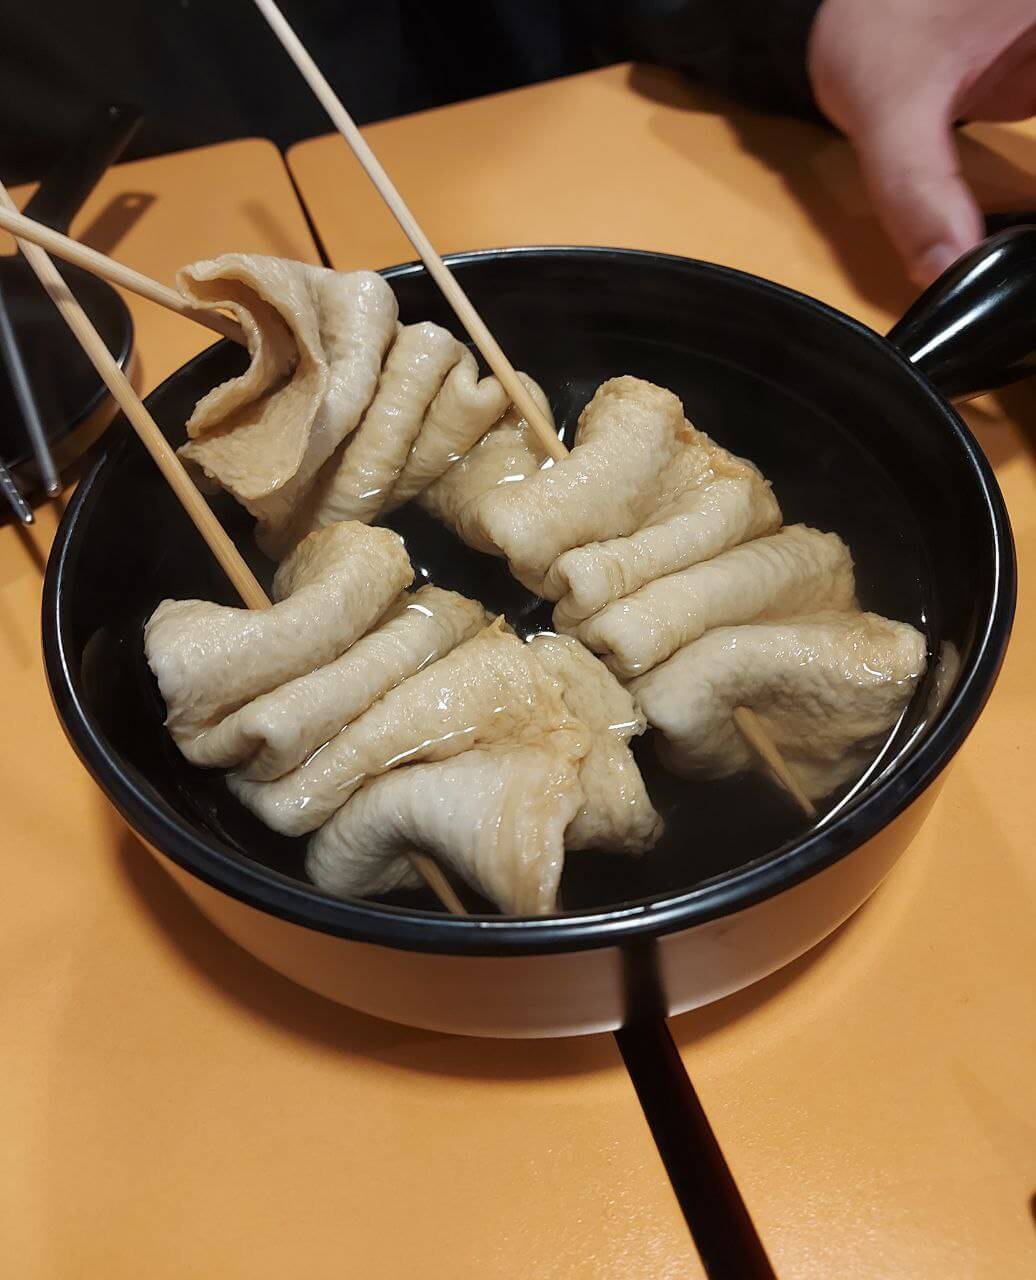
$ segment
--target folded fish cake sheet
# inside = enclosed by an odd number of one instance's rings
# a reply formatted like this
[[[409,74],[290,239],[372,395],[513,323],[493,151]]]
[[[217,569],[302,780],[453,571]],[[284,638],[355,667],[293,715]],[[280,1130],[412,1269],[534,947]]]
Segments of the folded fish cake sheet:
[[[308,530],[345,517],[371,521],[403,504],[437,479],[500,418],[507,406],[507,397],[495,377],[479,378],[476,360],[458,340],[439,326],[427,322],[402,328],[382,370],[377,392],[358,428],[324,466],[306,495],[300,501],[282,542],[290,546]]]
[[[777,619],[824,610],[849,610],[855,607],[855,586],[852,557],[838,535],[820,532],[803,525],[793,525],[770,536],[747,542],[694,566],[657,579],[577,625],[574,632],[622,679],[645,673],[714,627]]]
[[[718,459],[719,447],[702,447],[703,432],[687,440],[685,456],[701,451],[710,459],[709,469],[696,475],[639,528],[627,536],[589,544],[564,552],[548,571],[543,592],[556,603],[552,620],[559,630],[568,630],[614,601],[627,596],[656,579],[707,560],[741,543],[776,532],[781,523],[781,512],[769,484],[753,465],[726,453],[726,460]]]
[[[396,301],[389,285],[374,272],[343,273],[260,255],[232,254],[186,267],[177,276],[181,292],[194,305],[229,309],[239,319],[249,344],[248,370],[215,388],[199,401],[187,425],[189,439],[180,455],[215,484],[228,490],[258,519],[257,540],[274,559],[283,556],[310,531],[341,520],[370,521],[419,495],[468,451],[505,412],[509,399],[495,376],[480,378],[475,356],[447,330],[430,322],[400,326]]]
[[[429,409],[384,509],[390,512],[416,496],[441,476],[479,440],[503,414],[509,403],[507,394],[495,376],[479,378],[476,360],[469,350],[462,347],[459,361],[450,372]]]
[[[750,750],[735,726],[731,712],[740,705],[752,709],[811,799],[819,800],[863,771],[875,749],[898,721],[927,667],[925,638],[910,625],[859,612],[826,612],[781,622],[716,628],[682,649],[657,668],[631,682],[630,689],[651,724],[662,734],[664,762],[678,774],[720,778],[753,768]]]
[[[445,761],[409,765],[365,784],[311,839],[307,856],[307,872],[318,887],[337,896],[365,896],[419,884],[407,854],[417,846],[435,856],[502,911],[513,915],[541,915],[554,910],[566,847],[565,834],[582,802],[579,763],[588,739],[578,730],[558,729],[528,743],[477,748]]]
[[[580,762],[579,773],[584,799],[566,834],[566,847],[574,850],[592,848],[635,854],[647,852],[660,838],[664,824],[650,801],[638,766],[629,747],[630,740],[644,732],[647,721],[630,694],[591,652],[572,637],[541,634],[530,641],[535,656],[560,683],[570,713],[585,725],[590,734],[589,749]]]
[[[486,747],[473,747],[443,761],[402,765],[364,783],[311,838],[306,866],[315,884],[338,895],[382,893],[417,883],[406,855],[416,846],[434,855],[505,912],[538,915],[553,909],[566,850],[591,848],[641,854],[657,841],[663,826],[648,797],[628,743],[647,724],[628,693],[592,654],[573,638],[543,634],[524,646],[526,654],[554,680],[570,719],[558,727],[539,731],[536,719],[520,725],[518,745],[505,740]]]
[[[368,522],[377,516],[389,496],[423,424],[425,415],[461,354],[463,347],[444,327],[424,322],[400,327],[379,376],[376,391],[359,424],[342,449],[325,463],[309,492],[303,496],[295,511],[285,540],[297,539],[309,530],[346,518]]]
[[[259,543],[276,555],[283,554],[282,537],[297,502],[342,441],[355,429],[376,391],[383,358],[396,333],[397,305],[389,285],[374,272],[338,273],[325,268],[260,255],[232,254],[191,265],[178,273],[179,290],[195,305],[229,309],[243,325],[251,360],[245,373],[220,385],[200,400],[187,424],[188,442],[180,451],[182,457],[236,497],[259,520]]]
[[[543,595],[546,574],[562,552],[589,542],[632,533],[657,506],[658,495],[677,456],[684,419],[681,402],[670,392],[626,375],[604,382],[581,414],[574,446],[568,457],[536,471],[518,484],[495,486],[481,501],[480,522],[485,539],[505,556],[514,575],[532,591]]]
[[[768,483],[753,465],[730,454],[686,422],[680,402],[671,392],[630,375],[605,381],[581,414],[571,454],[547,466],[531,431],[513,415],[498,425],[424,495],[424,505],[445,520],[472,547],[507,557],[512,573],[531,590],[557,602],[553,619],[560,630],[570,630],[579,622],[646,583],[780,527],[780,511]]]
[[[163,601],[144,627],[145,653],[167,707],[167,727],[183,754],[194,763],[207,764],[207,738],[225,719],[256,698],[335,660],[369,629],[413,580],[413,571],[401,538],[391,530],[355,524],[337,524],[308,537],[279,568],[273,583],[274,604],[269,609],[251,610],[195,600]]]
[[[416,499],[420,506],[454,530],[463,542],[477,550],[498,556],[501,552],[488,538],[483,529],[481,516],[483,501],[497,486],[517,484],[538,471],[545,461],[545,454],[534,433],[516,406],[511,405],[491,428],[437,480],[426,488]],[[553,424],[550,407],[541,388],[527,376],[520,375],[545,417]]]
[[[232,793],[274,830],[291,835],[302,835],[322,825],[365,782],[400,765],[449,758],[470,749],[499,742],[518,742],[572,723],[559,687],[524,642],[505,630],[499,620],[390,691],[295,770],[272,782],[255,782],[235,772],[227,777]]]
[[[216,725],[194,744],[194,762],[206,766],[238,769],[243,778],[271,781],[295,768],[392,689],[481,630],[489,620],[483,606],[457,593],[427,585],[412,593],[403,593],[377,624],[333,661],[252,700]]]

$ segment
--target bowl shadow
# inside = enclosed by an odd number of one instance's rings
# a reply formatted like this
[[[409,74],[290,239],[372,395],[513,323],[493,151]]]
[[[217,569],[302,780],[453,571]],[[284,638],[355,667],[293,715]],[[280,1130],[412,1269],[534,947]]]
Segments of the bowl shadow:
[[[322,1049],[350,1057],[359,1055],[419,1073],[478,1079],[530,1080],[612,1070],[621,1064],[610,1034],[524,1041],[482,1039],[431,1032],[387,1022],[338,1004],[301,987],[267,967],[229,939],[200,912],[166,872],[148,849],[112,815],[112,822],[121,828],[113,840],[114,857],[122,880],[149,917],[161,939],[212,993],[245,1009],[254,1018]],[[801,957],[765,979],[710,1006],[673,1019],[673,1036],[681,1047],[743,1018],[802,980],[831,950],[850,944],[869,908],[869,902],[842,926]]]
[[[614,1070],[620,1063],[612,1038],[607,1034],[552,1040],[513,1041],[470,1038],[421,1030],[379,1020],[312,993],[271,970],[222,934],[192,903],[135,835],[123,827],[113,838],[113,855],[123,882],[155,925],[157,935],[217,998],[242,1006],[252,1017],[311,1044],[346,1057],[361,1055],[406,1071],[479,1080],[529,1080]]]

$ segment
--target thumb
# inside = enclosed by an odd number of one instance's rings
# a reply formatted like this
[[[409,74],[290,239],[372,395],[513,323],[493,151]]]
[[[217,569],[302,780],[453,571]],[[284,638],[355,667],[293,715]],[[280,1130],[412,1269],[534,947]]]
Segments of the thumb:
[[[946,107],[937,101],[920,99],[898,103],[895,112],[883,110],[871,116],[864,116],[852,134],[878,214],[917,283],[927,285],[965,251],[974,246],[983,236],[984,224],[978,205],[961,175],[958,155]]]

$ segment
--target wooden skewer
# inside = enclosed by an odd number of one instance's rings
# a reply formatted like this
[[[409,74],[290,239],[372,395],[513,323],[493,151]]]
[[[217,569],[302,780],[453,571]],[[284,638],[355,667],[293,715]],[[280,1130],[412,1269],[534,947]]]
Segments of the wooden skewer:
[[[817,809],[806,793],[755,713],[748,707],[740,706],[733,709],[732,716],[735,725],[747,743],[773,777],[792,797],[807,817],[816,818]]]
[[[368,175],[492,371],[534,431],[550,457],[558,461],[567,455],[567,451],[458,282],[435,249],[333,89],[273,0],[255,0],[256,5]]]
[[[340,99],[273,0],[254,0],[256,5],[364,169],[486,361],[537,436],[549,456],[558,462],[567,456],[567,450],[542,413],[456,279],[429,240]],[[753,749],[761,753],[769,770],[811,817],[815,810],[756,716],[746,708],[738,708],[735,723]]]
[[[162,434],[159,427],[109,351],[90,320],[70,291],[44,250],[27,242],[21,246],[26,258],[110,391],[244,602],[251,609],[262,609],[270,606],[269,599]],[[453,913],[465,914],[463,906],[442,872],[432,860],[424,855],[411,854],[411,860],[415,868],[447,909]],[[10,197],[0,183],[0,204]]]
[[[451,914],[463,916],[469,914],[453,887],[438,863],[428,855],[411,850],[407,855],[413,867],[440,901]]]
[[[217,311],[192,306],[175,290],[107,256],[20,213],[5,192],[0,204],[0,227],[18,238],[23,244],[27,241],[107,281],[178,313],[244,345],[246,340],[242,327],[232,318]]]

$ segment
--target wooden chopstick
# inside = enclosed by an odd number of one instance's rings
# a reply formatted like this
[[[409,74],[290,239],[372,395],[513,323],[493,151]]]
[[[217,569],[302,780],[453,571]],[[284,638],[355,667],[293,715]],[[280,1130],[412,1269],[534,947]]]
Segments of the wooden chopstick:
[[[366,172],[490,368],[531,427],[549,456],[556,460],[565,458],[567,451],[455,277],[433,246],[337,95],[273,0],[255,0],[256,5]]]
[[[20,213],[8,198],[0,201],[0,227],[19,239],[36,245],[50,253],[103,279],[199,323],[243,345],[246,341],[245,334],[236,320],[217,311],[192,306],[175,290],[107,256]]]

